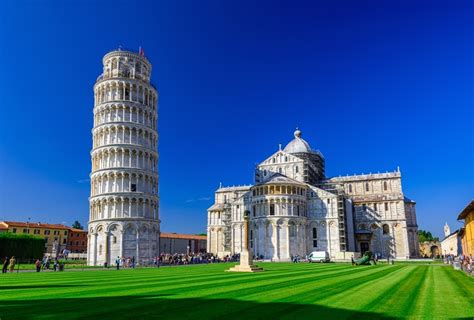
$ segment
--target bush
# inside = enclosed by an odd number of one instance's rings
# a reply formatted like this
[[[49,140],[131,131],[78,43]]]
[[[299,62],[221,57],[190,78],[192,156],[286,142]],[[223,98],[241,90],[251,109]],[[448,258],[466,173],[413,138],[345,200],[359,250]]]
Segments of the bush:
[[[6,233],[0,233],[0,257],[9,257],[14,256],[18,259],[42,259],[45,247],[45,240],[41,237],[25,234],[13,234],[8,232]]]

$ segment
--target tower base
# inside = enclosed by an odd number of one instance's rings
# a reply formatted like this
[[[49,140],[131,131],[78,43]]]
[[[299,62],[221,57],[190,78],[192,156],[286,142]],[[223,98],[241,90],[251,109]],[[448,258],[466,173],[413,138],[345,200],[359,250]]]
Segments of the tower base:
[[[240,264],[233,267],[225,271],[230,272],[247,272],[251,273],[255,272],[259,272],[263,271],[263,269],[254,265],[253,266],[252,260],[248,251],[247,250],[243,250],[240,254]]]
[[[258,267],[254,265],[247,266],[237,265],[225,271],[228,272],[245,272],[249,273],[260,272],[264,271],[263,268]]]

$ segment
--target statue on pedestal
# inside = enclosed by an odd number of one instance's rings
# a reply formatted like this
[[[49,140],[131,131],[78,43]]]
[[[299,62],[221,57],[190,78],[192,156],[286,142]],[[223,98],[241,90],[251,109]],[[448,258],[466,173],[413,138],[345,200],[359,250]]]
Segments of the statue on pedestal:
[[[258,267],[253,264],[253,258],[250,252],[248,237],[249,219],[249,215],[250,213],[247,209],[244,214],[243,238],[243,249],[240,254],[240,264],[233,267],[225,271],[232,272],[260,272],[264,270]]]

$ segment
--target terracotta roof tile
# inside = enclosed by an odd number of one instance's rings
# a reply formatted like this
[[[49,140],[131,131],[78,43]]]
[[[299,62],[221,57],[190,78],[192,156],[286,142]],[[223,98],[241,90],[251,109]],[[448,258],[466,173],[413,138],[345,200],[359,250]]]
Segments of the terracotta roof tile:
[[[80,229],[73,228],[69,228],[70,231],[78,233],[86,233],[89,231]]]
[[[9,226],[7,227],[22,227],[37,228],[41,228],[60,229],[67,230],[70,228],[66,226],[61,224],[48,224],[36,222],[31,222],[29,223],[23,222],[3,221],[1,221],[5,224]]]
[[[207,238],[207,236],[194,235],[185,234],[169,233],[163,233],[163,231],[160,235],[161,238],[168,238],[179,239],[198,240],[206,240]]]

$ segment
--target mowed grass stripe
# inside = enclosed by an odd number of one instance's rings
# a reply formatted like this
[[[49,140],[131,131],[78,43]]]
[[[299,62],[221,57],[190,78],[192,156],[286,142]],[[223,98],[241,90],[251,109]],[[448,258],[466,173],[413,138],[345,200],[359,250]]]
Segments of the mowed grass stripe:
[[[235,291],[239,288],[247,286],[256,287],[261,287],[267,284],[272,284],[277,283],[283,279],[291,276],[292,279],[296,279],[302,277],[306,277],[308,272],[304,271],[305,272],[287,272],[281,273],[271,272],[256,274],[247,274],[225,273],[218,277],[218,279],[209,277],[190,282],[188,281],[178,283],[174,283],[165,290],[160,290],[160,293],[169,294],[174,294],[178,291],[181,296],[193,296],[201,294],[207,297],[218,293],[218,297],[224,297],[223,293],[228,291],[232,292],[232,296],[239,293]],[[326,269],[331,273],[337,273],[340,268],[334,270]],[[320,271],[319,275],[326,274]],[[162,284],[160,281],[160,287]]]
[[[281,304],[279,311],[287,317],[295,319],[298,318],[299,309],[294,307],[294,303],[305,305],[309,305],[320,304],[325,298],[343,293],[349,288],[352,288],[361,285],[370,279],[377,278],[386,274],[389,274],[397,270],[396,268],[385,269],[379,268],[355,268],[352,275],[358,277],[349,278],[345,276],[334,278],[320,286],[312,286],[311,283],[306,284],[306,290],[295,294],[292,290],[284,296],[282,296],[274,300],[273,297],[268,301],[280,302]],[[250,312],[257,312],[258,306],[254,306]],[[237,317],[239,312],[240,311],[234,311],[236,313],[229,315]]]
[[[305,291],[304,296],[312,290],[318,290],[321,288],[329,288],[335,283],[347,281],[359,278],[359,277],[366,276],[377,271],[373,269],[368,269],[362,268],[358,269],[346,267],[344,271],[340,271],[332,273],[309,273],[297,281],[294,279],[282,279],[279,283],[266,286],[257,292],[255,293],[239,290],[239,295],[246,299],[258,298],[262,291],[264,291],[264,300],[274,301],[287,300],[292,296],[296,296],[290,300],[299,301],[298,289]],[[281,290],[283,282],[285,290]]]
[[[282,299],[278,299],[277,301],[288,301],[300,303],[324,303],[325,300],[332,297],[336,297],[340,295],[345,295],[346,292],[351,289],[357,288],[374,279],[378,279],[397,271],[397,268],[374,268],[372,269],[368,268],[364,270],[361,268],[349,275],[340,277],[333,279],[329,279],[321,284],[314,285],[310,283],[307,285],[306,289],[298,293],[294,293]]]
[[[435,316],[446,318],[450,318],[454,313],[459,315],[456,317],[474,318],[474,279],[465,275],[461,272],[453,270],[451,267],[438,267],[430,270],[432,275],[432,286],[426,290],[428,295],[430,289],[437,293],[436,295],[430,295],[426,300],[422,300],[418,303],[415,315],[420,316],[424,313],[430,312]],[[450,303],[446,303],[446,297],[456,297]],[[465,308],[466,304],[469,308]],[[451,284],[446,286],[446,283]]]
[[[224,273],[219,272],[217,276],[212,276],[208,273],[206,277],[201,278],[191,277],[181,277],[180,282],[173,279],[162,281],[158,279],[150,279],[150,272],[154,275],[159,274],[161,270],[153,269],[140,269],[135,270],[109,271],[105,276],[102,271],[89,271],[86,273],[97,272],[103,277],[102,282],[108,286],[113,286],[115,290],[109,290],[103,295],[108,296],[135,293],[139,293],[160,292],[164,290],[168,293],[174,293],[175,290],[190,288],[190,282],[196,287],[207,289],[221,283],[230,284],[235,281],[238,285],[243,282],[237,277],[245,275],[240,274]],[[81,296],[93,296],[99,294],[104,291],[104,287],[95,287],[91,285],[97,281],[93,278],[89,281],[81,281],[81,286],[62,289],[60,294],[64,297],[76,297],[79,292]],[[290,274],[306,273],[302,271],[303,272],[283,273],[276,274],[271,272],[259,274],[260,277],[269,278],[271,282],[276,277],[281,277]],[[31,290],[26,289],[22,292],[16,292],[17,299],[30,298],[35,298],[31,294]],[[56,290],[50,293],[38,292],[38,297],[42,299],[48,299],[55,295],[60,291]],[[55,281],[59,280],[66,277],[79,276],[78,273],[72,272],[70,273],[57,273]],[[121,274],[117,277],[116,272],[129,272],[125,277]],[[51,277],[51,273],[37,274],[43,276]],[[340,268],[344,268],[344,265],[336,267],[336,271]],[[233,276],[237,278],[232,280],[228,279]]]
[[[398,282],[381,283],[385,287],[372,293],[372,301],[363,306],[363,309],[369,311],[375,311],[388,314],[397,315],[409,314],[412,312],[417,300],[422,284],[425,280],[429,270],[428,268],[421,266],[406,266],[404,276],[400,278]]]
[[[266,294],[273,289],[278,290],[289,285],[292,284],[304,283],[310,280],[322,280],[330,278],[334,278],[344,274],[349,274],[353,273],[345,268],[344,269],[332,270],[308,270],[302,274],[298,273],[296,276],[291,274],[289,277],[285,277],[280,274],[269,277],[255,277],[255,275],[247,274],[231,274],[241,280],[240,282],[228,281],[224,287],[217,287],[212,289],[212,294],[206,295],[206,298],[219,298],[226,297],[227,293],[244,297],[255,292],[255,288],[257,288],[258,292],[265,291]],[[203,290],[208,291],[208,288],[203,288]],[[198,289],[196,288],[191,288],[191,290]],[[193,292],[189,294],[194,294],[197,292]]]
[[[319,300],[318,302],[337,307],[345,308],[350,305],[353,308],[365,308],[366,305],[374,299],[374,293],[377,293],[383,290],[391,283],[395,284],[404,281],[405,277],[409,274],[409,270],[406,267],[397,265],[398,266],[377,266],[383,270],[388,270],[384,273],[369,277],[364,277],[358,280],[357,285],[353,285],[345,286],[344,290],[327,296]],[[353,298],[357,296],[357,300]]]
[[[474,314],[472,298],[473,294],[474,280],[451,268],[435,266],[413,266],[407,265],[354,267],[344,264],[303,264],[269,263],[261,265],[267,270],[259,274],[237,274],[224,272],[231,264],[223,264],[154,269],[27,274],[8,275],[1,278],[0,293],[0,315],[1,319],[56,318],[75,319],[104,317],[117,319],[124,318],[144,319],[156,316],[197,319],[220,318],[289,318],[296,319],[300,317],[349,318],[374,318],[390,316],[402,317],[435,318],[440,314],[446,317],[467,317]],[[24,285],[33,287],[29,289],[1,289]],[[443,313],[452,305],[450,313]],[[369,308],[372,313],[362,313]],[[431,312],[426,305],[432,305]],[[420,288],[414,291],[411,287]],[[398,307],[391,306],[398,303]]]

